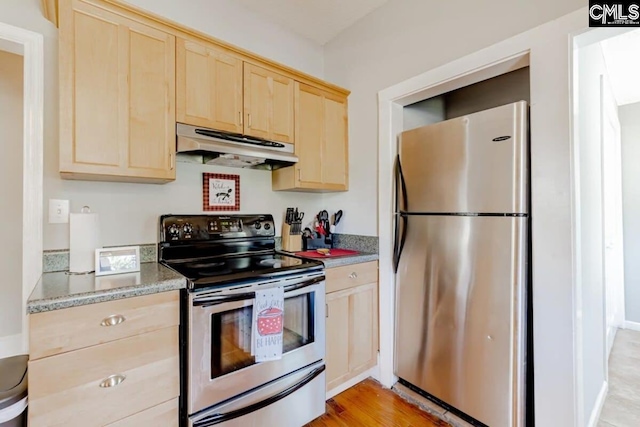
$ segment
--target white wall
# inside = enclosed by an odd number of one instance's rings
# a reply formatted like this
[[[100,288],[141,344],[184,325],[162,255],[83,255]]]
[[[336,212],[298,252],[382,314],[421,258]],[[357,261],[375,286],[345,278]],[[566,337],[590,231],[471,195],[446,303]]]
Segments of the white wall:
[[[603,243],[602,153],[601,142],[601,91],[600,78],[607,75],[601,45],[597,43],[580,48],[577,54],[578,73],[574,88],[577,92],[578,135],[576,150],[579,167],[579,190],[578,195],[580,252],[578,266],[581,285],[582,313],[582,346],[580,350],[583,360],[582,370],[583,374],[584,414],[585,420],[589,420],[597,404],[598,395],[606,378],[605,333],[605,302]]]
[[[377,235],[377,92],[385,88],[563,15],[584,5],[584,0],[493,0],[489,2],[445,2],[433,0],[391,0],[344,31],[325,46],[325,78],[352,91],[349,101],[350,139],[350,192],[326,196],[331,205],[339,205],[350,213],[344,220],[345,229],[354,234]]]
[[[325,78],[351,90],[349,100],[350,188],[358,193],[356,197],[349,193],[328,196],[327,201],[349,211],[350,215],[344,219],[344,227],[352,234],[377,235],[377,150],[377,92],[382,89],[456,59],[572,11],[585,4],[582,0],[544,0],[528,1],[494,0],[490,2],[444,2],[433,0],[392,0],[362,19],[325,45]]]
[[[235,173],[241,175],[241,212],[272,213],[279,219],[287,205],[296,205],[306,211],[308,219],[323,207],[321,195],[271,192],[271,173],[264,171],[247,171],[239,169],[206,167],[179,163],[177,167],[177,181],[166,185],[113,183],[61,180],[58,171],[58,85],[57,30],[42,14],[40,0],[5,0],[0,3],[0,21],[44,34],[45,43],[45,110],[44,195],[46,212],[49,199],[70,199],[72,211],[77,211],[85,204],[100,214],[102,245],[153,243],[157,241],[157,221],[159,215],[167,213],[201,213],[201,171]],[[134,4],[259,54],[322,78],[323,60],[321,47],[251,13],[230,0],[192,0],[191,6],[185,7],[184,2],[147,0],[131,0]],[[44,233],[44,249],[68,249],[68,225],[48,224],[45,214]]]
[[[21,333],[22,309],[22,180],[15,177],[22,177],[23,139],[23,57],[12,53],[0,51],[0,144],[2,151],[0,158],[0,189],[2,212],[2,221],[0,221],[0,235],[6,244],[0,245],[0,269],[3,273],[0,282],[0,347],[3,338]]]
[[[622,162],[623,208],[624,250],[625,297],[626,321],[640,323],[640,265],[638,261],[640,256],[640,169],[637,165],[640,158],[640,102],[619,107],[619,116],[621,125],[622,147]]]

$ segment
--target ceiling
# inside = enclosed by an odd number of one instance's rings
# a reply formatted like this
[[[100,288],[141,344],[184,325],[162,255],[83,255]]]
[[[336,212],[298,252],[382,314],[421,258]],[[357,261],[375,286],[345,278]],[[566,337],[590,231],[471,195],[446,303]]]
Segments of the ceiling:
[[[240,4],[282,26],[321,45],[325,44],[345,29],[363,17],[388,1],[388,0],[249,0],[235,0]]]
[[[638,53],[638,46],[640,46],[640,30],[635,30],[605,40],[601,42],[603,52],[607,69],[615,97],[618,105],[623,105],[640,102],[640,56]]]

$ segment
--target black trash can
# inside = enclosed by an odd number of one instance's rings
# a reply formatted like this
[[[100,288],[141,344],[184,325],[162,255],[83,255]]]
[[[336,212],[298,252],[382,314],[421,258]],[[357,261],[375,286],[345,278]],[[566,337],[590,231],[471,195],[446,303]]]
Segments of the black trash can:
[[[1,359],[0,360],[0,427],[27,427],[27,369],[28,355],[20,355]]]

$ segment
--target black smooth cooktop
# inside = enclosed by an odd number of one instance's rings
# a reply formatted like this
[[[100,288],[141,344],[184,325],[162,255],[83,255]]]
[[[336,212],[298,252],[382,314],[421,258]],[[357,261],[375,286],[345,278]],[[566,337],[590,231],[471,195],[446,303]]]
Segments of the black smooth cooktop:
[[[279,277],[310,272],[323,269],[323,263],[316,261],[303,259],[278,253],[274,252],[196,259],[185,261],[163,261],[166,265],[188,278],[190,289],[209,287],[227,286],[231,284],[238,284],[245,281],[253,281],[273,277]]]
[[[219,287],[232,285],[274,277],[304,273],[323,269],[324,265],[318,261],[303,259],[276,252],[275,247],[275,223],[272,215],[238,215],[164,215],[160,217],[158,254],[160,262],[188,278],[190,290],[208,287]]]

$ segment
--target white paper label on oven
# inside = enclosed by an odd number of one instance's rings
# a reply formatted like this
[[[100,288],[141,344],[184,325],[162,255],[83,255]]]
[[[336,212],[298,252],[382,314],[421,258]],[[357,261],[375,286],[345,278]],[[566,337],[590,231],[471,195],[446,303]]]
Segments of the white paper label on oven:
[[[252,342],[252,354],[255,358],[255,362],[261,362],[280,359],[282,357],[283,345],[284,303],[284,287],[277,287],[269,289],[256,291],[253,309]]]

